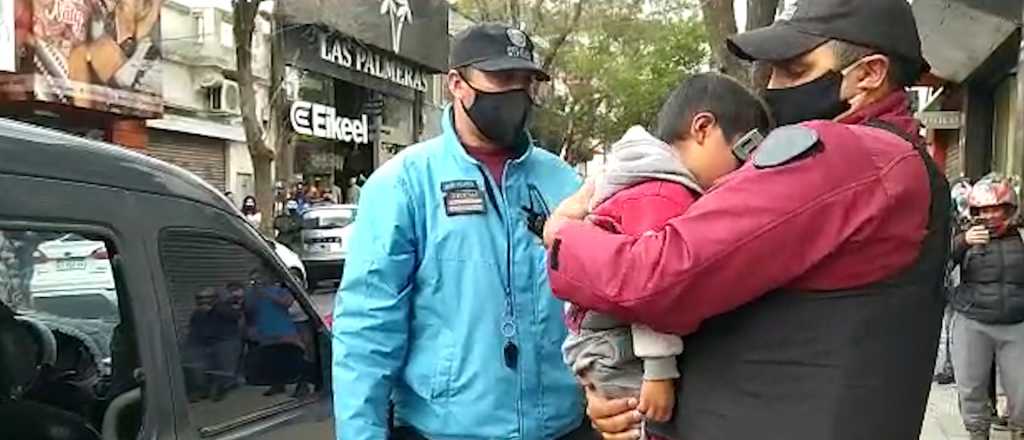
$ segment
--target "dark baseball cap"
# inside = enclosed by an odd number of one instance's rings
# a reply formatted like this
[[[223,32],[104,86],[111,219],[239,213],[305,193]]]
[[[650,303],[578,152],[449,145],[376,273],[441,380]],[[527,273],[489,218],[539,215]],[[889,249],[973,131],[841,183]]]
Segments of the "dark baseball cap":
[[[534,44],[527,34],[519,29],[500,24],[489,23],[472,26],[456,35],[450,54],[450,68],[472,67],[487,72],[522,70],[534,72],[540,81],[548,81],[551,77],[534,61]]]
[[[780,61],[790,59],[811,51],[831,39],[840,40],[876,49],[887,56],[896,56],[910,62],[919,62],[922,72],[931,69],[922,54],[920,37],[910,4],[904,0],[797,0],[794,5],[790,6],[775,23],[770,26],[735,35],[727,39],[727,44],[731,52],[740,58],[752,61]]]

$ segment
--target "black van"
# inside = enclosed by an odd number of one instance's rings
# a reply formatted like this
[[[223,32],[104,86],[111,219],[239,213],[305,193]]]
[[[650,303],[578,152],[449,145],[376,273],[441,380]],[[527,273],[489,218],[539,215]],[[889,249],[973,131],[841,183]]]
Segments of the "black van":
[[[123,148],[6,120],[0,120],[0,439],[137,439],[334,439],[330,378],[330,335],[304,291],[264,239],[218,191],[186,171]]]

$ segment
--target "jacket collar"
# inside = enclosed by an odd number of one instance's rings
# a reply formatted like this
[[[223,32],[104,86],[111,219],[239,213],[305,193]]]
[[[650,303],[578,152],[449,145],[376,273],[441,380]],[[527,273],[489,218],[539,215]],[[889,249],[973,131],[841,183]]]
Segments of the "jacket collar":
[[[909,96],[906,91],[900,90],[891,93],[880,100],[864,108],[837,121],[841,123],[855,125],[864,125],[873,120],[880,120],[901,129],[914,138],[919,140],[919,131],[920,125],[910,112],[910,103]]]
[[[454,113],[451,103],[445,106],[442,117],[442,137],[445,150],[458,159],[476,165],[480,165],[480,162],[468,154],[458,137],[455,129],[454,120]],[[511,160],[511,164],[518,164],[525,161],[531,156],[534,145],[534,141],[528,132],[524,132],[526,145],[525,151],[517,157]]]

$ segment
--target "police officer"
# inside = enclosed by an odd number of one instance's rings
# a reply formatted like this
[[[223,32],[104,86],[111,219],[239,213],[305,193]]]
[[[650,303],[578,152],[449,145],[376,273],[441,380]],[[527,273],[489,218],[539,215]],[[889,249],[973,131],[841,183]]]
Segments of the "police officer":
[[[389,397],[394,399],[394,439],[503,439],[544,440],[595,434],[583,420],[582,393],[561,360],[560,344],[566,335],[560,302],[550,294],[541,229],[549,210],[580,186],[576,172],[555,156],[534,146],[525,129],[534,102],[537,82],[549,79],[533,59],[533,42],[520,30],[486,23],[459,33],[453,44],[447,82],[454,103],[444,111],[441,136],[408,148],[377,170],[361,189],[360,207],[334,315],[334,392],[338,439],[383,439],[387,437]]]
[[[782,126],[764,139],[749,164],[723,179],[684,215],[670,221],[662,232],[638,238],[615,235],[583,222],[585,191],[567,200],[547,223],[552,288],[560,298],[665,332],[687,334],[676,414],[671,425],[651,429],[671,439],[724,440],[751,438],[774,440],[917,439],[923,420],[943,307],[940,290],[949,243],[949,187],[921,145],[905,89],[926,69],[910,4],[897,0],[801,0],[774,25],[731,37],[727,44],[738,57],[770,63],[773,71],[765,98]],[[636,438],[635,400],[608,401],[590,392],[588,413],[609,439]]]

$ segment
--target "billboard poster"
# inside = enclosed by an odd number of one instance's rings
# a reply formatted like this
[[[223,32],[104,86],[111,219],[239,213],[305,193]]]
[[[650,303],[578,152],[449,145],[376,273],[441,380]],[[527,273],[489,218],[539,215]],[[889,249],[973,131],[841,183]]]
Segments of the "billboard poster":
[[[0,97],[7,100],[31,100],[58,103],[77,107],[142,117],[155,117],[162,113],[162,95],[159,41],[159,17],[163,0],[14,0],[16,68],[13,74],[0,75]]]
[[[14,0],[0,0],[0,72],[15,72],[15,49]]]

